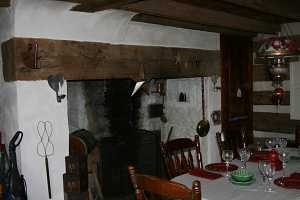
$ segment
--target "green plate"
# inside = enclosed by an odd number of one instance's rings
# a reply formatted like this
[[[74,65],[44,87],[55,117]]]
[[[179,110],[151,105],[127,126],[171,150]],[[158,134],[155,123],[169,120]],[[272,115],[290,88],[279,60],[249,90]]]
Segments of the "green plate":
[[[230,179],[231,183],[236,184],[234,185],[238,185],[245,186],[250,185],[256,181],[257,180],[253,177],[251,180],[243,182],[237,181],[231,178]]]

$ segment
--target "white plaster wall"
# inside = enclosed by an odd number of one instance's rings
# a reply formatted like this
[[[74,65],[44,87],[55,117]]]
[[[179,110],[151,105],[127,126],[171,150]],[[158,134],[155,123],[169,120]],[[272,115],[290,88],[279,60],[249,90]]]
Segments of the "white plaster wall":
[[[16,5],[10,10],[4,12],[0,12],[0,39],[4,40],[8,39],[12,36],[19,37],[30,37],[84,41],[142,45],[165,46],[217,50],[219,49],[219,34],[168,27],[134,22],[129,21],[135,13],[125,11],[113,10],[109,10],[92,14],[88,13],[72,12],[68,10],[75,4],[49,0],[15,0]],[[1,104],[6,106],[5,115],[6,119],[0,118],[1,122],[10,122],[4,125],[4,130],[12,134],[19,129],[24,132],[24,140],[21,145],[21,170],[27,181],[28,187],[29,199],[34,200],[42,200],[47,199],[46,177],[44,163],[43,159],[37,156],[36,151],[36,147],[38,140],[36,129],[36,123],[40,120],[49,120],[53,122],[54,128],[54,135],[53,140],[55,148],[55,155],[49,158],[51,180],[54,200],[63,200],[63,186],[62,175],[64,171],[64,158],[68,153],[68,134],[67,103],[65,99],[61,104],[57,104],[54,92],[49,87],[46,81],[17,81],[19,82],[0,86],[0,91],[6,91],[7,96],[0,98]],[[204,142],[203,147],[208,155],[208,148],[209,142]],[[200,115],[195,114],[194,122],[200,120]],[[189,130],[194,129],[195,125],[191,120]],[[181,132],[182,136],[193,133],[190,131],[188,132]],[[11,28],[5,28],[6,24]],[[3,81],[2,74],[0,80]],[[208,140],[208,137],[202,140]]]
[[[100,42],[143,45],[166,46],[171,46],[191,48],[208,49],[212,50],[219,49],[219,34],[199,31],[195,31],[177,28],[134,22],[130,22],[130,19],[136,14],[131,12],[118,10],[110,10],[94,13],[89,13],[73,12],[68,10],[75,4],[57,1],[43,0],[16,0],[15,29],[15,37],[31,37],[57,39]]]
[[[2,83],[0,87],[0,131],[3,135],[3,138],[7,148],[9,143],[10,139],[15,132],[18,131],[19,127],[18,121],[16,120],[18,116],[17,99],[17,91],[16,84],[14,83]],[[19,159],[19,154],[17,156]]]
[[[175,79],[167,80],[167,83],[165,109],[167,119],[167,123],[163,125],[162,130],[162,141],[166,141],[168,133],[171,127],[173,127],[173,131],[170,139],[182,137],[188,137],[193,139],[196,134],[196,127],[198,123],[202,119],[202,111],[201,88],[201,78],[190,78],[186,79]],[[209,117],[212,111],[216,110],[220,110],[220,92],[214,92],[211,88],[211,82],[209,78],[205,78],[205,107],[206,119],[210,120],[211,129],[206,137],[200,138],[201,148],[203,159],[204,164],[207,164],[211,162],[218,161],[219,155],[217,150],[218,148],[215,141],[215,133],[220,130],[221,126],[214,126]],[[178,102],[180,92],[186,93],[187,98],[187,102]]]
[[[50,177],[52,190],[53,200],[63,200],[63,174],[65,171],[65,158],[68,154],[69,144],[69,133],[67,113],[67,99],[62,100],[62,103],[57,103],[55,93],[49,86],[47,81],[17,81],[17,99],[18,115],[17,120],[19,123],[19,129],[23,131],[24,135],[23,140],[20,147],[21,151],[21,161],[22,165],[21,170],[25,177],[27,183],[28,199],[33,200],[44,200],[48,199],[45,163],[44,158],[38,156],[37,151],[37,145],[39,142],[39,138],[37,130],[37,123],[40,121],[50,121],[53,126],[53,136],[50,138],[54,146],[54,155],[49,158]],[[63,88],[63,93],[67,94],[66,82]]]
[[[86,98],[84,94],[84,85],[82,81],[72,81],[68,82],[68,97],[67,95],[68,101],[68,117],[69,115],[68,121],[70,132],[70,133],[80,129],[84,129],[88,130],[88,122],[87,115],[86,102]]]

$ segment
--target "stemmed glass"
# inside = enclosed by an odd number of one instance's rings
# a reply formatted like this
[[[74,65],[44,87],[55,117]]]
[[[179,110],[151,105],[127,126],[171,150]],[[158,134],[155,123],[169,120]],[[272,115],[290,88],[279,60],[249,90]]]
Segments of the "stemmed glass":
[[[265,167],[264,170],[265,170],[265,174],[267,178],[268,182],[267,180],[267,186],[266,191],[271,192],[272,190],[272,185],[271,185],[273,178],[275,174],[275,166],[271,164],[273,163],[269,162],[268,162]]]
[[[282,163],[282,167],[283,167],[282,171],[283,173],[283,177],[285,177],[285,170],[287,166],[288,158],[289,154],[287,150],[283,148],[279,148],[278,150],[279,156],[279,158]]]
[[[242,148],[238,150],[240,158],[240,159],[243,163],[243,164],[242,168],[246,169],[246,162],[249,160],[250,156],[251,155],[249,150],[247,149],[249,148]]]
[[[223,150],[222,153],[222,159],[225,161],[226,165],[226,177],[230,178],[229,177],[229,166],[233,159],[234,155],[233,156],[233,151],[231,150]]]
[[[268,148],[268,149],[272,149],[275,145],[276,142],[274,138],[267,138],[265,141],[265,143]]]
[[[265,169],[268,163],[266,160],[259,160],[258,164],[258,168],[259,172],[260,173],[262,177],[262,181],[265,186],[266,178]]]
[[[285,138],[278,138],[278,143],[280,148],[286,148],[287,144],[287,139]]]

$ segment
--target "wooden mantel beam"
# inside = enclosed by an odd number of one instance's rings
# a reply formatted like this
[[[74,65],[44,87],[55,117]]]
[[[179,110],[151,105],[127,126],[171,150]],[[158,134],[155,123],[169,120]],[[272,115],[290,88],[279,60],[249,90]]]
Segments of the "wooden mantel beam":
[[[3,70],[5,81],[26,80],[46,80],[49,75],[59,74],[63,74],[66,80],[84,80],[107,79],[120,79],[129,78],[137,80],[156,78],[176,78],[187,77],[208,76],[216,74],[220,74],[220,58],[219,51],[214,51],[195,49],[158,47],[146,46],[120,45],[116,45],[101,43],[71,41],[27,38],[14,38],[2,44]],[[37,62],[34,61],[36,56]]]
[[[147,0],[122,6],[122,10],[123,9],[148,15],[186,22],[211,26],[223,27],[231,29],[240,30],[251,32],[266,33],[275,33],[280,31],[280,24],[273,23],[261,21],[245,17],[235,15],[221,11],[218,11],[200,7],[172,0]]]

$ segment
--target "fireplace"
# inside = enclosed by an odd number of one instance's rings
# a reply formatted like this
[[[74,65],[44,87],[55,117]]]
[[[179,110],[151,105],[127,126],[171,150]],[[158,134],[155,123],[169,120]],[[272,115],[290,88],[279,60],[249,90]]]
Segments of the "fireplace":
[[[85,129],[92,133],[99,145],[100,155],[100,161],[98,165],[98,175],[104,197],[119,196],[130,194],[133,190],[128,176],[127,167],[130,163],[135,166],[142,173],[159,176],[161,167],[159,146],[160,144],[160,131],[152,131],[140,129],[139,124],[141,99],[139,93],[131,98],[131,93],[133,89],[134,81],[125,79],[123,80],[83,81],[68,82],[68,104],[69,124],[72,132],[78,129]]]

